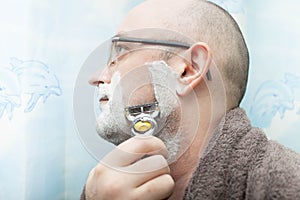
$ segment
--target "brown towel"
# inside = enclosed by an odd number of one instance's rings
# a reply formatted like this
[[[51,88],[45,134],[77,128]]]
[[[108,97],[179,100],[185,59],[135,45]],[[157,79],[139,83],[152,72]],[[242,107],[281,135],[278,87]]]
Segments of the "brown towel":
[[[278,199],[282,200],[287,199],[296,200],[300,200],[300,155],[292,151],[273,141],[268,141],[265,135],[260,129],[251,127],[250,122],[245,113],[241,108],[237,108],[228,112],[219,125],[204,154],[185,193],[184,199],[190,200],[233,199],[247,199],[251,200],[264,199]],[[84,189],[80,200],[85,199]]]
[[[208,146],[192,178],[186,191],[184,199],[265,199],[300,199],[300,155],[292,151],[273,141],[268,141],[265,135],[260,129],[251,127],[250,122],[245,113],[241,108],[237,108],[227,113],[223,119]]]

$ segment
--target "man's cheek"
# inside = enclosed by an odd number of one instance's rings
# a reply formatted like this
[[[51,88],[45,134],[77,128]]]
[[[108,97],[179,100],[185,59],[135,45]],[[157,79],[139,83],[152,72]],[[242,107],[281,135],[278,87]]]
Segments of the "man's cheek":
[[[129,95],[129,102],[127,102],[127,105],[130,106],[145,104],[155,102],[156,100],[154,94],[153,86],[149,85],[145,85],[145,86],[138,87],[137,89],[130,94]]]

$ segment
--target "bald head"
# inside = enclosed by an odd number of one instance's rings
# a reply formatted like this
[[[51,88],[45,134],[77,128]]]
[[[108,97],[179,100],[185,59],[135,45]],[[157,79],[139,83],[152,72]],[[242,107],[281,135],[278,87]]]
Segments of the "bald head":
[[[227,105],[228,109],[238,106],[244,95],[246,88],[248,73],[249,59],[247,47],[241,32],[237,24],[231,16],[226,11],[212,3],[200,0],[188,0],[184,1],[178,0],[148,0],[134,8],[127,16],[124,20],[119,29],[119,31],[130,31],[143,28],[156,28],[169,29],[180,33],[193,39],[193,40],[207,43],[211,49],[213,54],[213,58],[217,65],[221,73],[224,80],[227,98]]]

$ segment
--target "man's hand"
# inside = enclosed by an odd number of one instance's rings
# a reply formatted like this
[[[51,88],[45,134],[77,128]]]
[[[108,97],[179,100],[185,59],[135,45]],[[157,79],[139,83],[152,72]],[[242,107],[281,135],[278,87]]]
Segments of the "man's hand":
[[[90,172],[86,185],[85,192],[87,200],[100,200],[104,199],[111,200],[119,199],[126,200],[136,199],[151,200],[159,200],[167,198],[171,195],[175,184],[170,174],[170,170],[166,161],[167,153],[166,147],[162,141],[155,137],[134,137],[119,145],[117,148],[112,151]]]

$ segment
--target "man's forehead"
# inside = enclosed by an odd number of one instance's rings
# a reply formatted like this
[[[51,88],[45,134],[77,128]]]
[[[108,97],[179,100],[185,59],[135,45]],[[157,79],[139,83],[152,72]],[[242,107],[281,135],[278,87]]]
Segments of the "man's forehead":
[[[122,22],[118,28],[116,32],[119,34],[130,31],[141,29],[155,28],[158,29],[166,29],[181,33],[188,36],[192,38],[198,38],[194,34],[189,27],[191,23],[189,20],[191,20],[190,18],[186,19],[181,15],[185,10],[192,0],[188,0],[184,1],[180,0],[147,0],[132,9],[124,18]],[[155,36],[150,33],[142,37],[147,37],[151,38]]]

